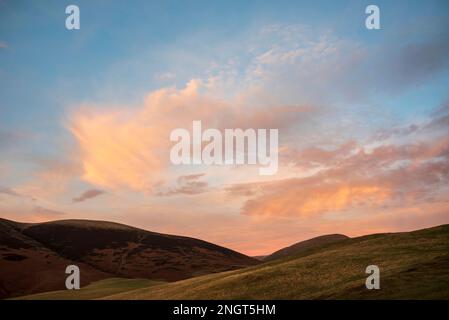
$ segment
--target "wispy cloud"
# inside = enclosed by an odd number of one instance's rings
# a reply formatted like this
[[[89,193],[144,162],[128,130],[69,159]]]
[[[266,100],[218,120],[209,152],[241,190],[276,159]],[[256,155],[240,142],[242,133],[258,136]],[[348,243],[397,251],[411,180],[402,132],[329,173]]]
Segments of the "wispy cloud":
[[[73,202],[82,202],[96,197],[102,194],[104,194],[104,191],[96,189],[91,189],[82,193],[80,196],[73,198]]]
[[[175,187],[169,188],[165,190],[161,190],[161,188],[155,192],[156,195],[161,196],[187,195],[194,195],[206,192],[210,190],[208,182],[204,181],[197,181],[206,174],[203,173],[197,174],[185,175],[178,177],[177,182]]]

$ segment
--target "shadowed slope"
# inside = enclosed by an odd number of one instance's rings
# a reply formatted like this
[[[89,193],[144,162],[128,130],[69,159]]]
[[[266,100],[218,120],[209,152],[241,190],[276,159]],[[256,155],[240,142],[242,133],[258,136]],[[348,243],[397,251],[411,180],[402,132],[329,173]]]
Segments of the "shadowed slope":
[[[17,223],[8,220],[0,219],[0,298],[20,295],[51,290],[65,289],[65,269],[67,265],[74,264],[72,260],[61,257],[57,253],[43,245],[39,242],[23,234],[21,230],[32,225]],[[81,279],[82,286],[91,282],[112,276],[83,263],[77,262],[77,264],[83,272]]]

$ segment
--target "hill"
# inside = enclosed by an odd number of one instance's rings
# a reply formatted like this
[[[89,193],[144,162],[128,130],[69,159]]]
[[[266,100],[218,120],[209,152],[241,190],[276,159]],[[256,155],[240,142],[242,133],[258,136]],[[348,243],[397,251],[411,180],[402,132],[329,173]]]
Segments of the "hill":
[[[310,250],[325,246],[329,244],[335,243],[339,241],[350,239],[347,236],[339,234],[333,234],[329,235],[326,235],[313,238],[308,240],[302,241],[285,248],[279,250],[263,258],[264,261],[269,261],[289,256],[301,253]]]
[[[259,261],[229,249],[193,238],[156,233],[112,222],[81,220],[65,220],[34,224],[18,223],[0,218],[0,297],[8,297],[44,291],[63,289],[65,280],[65,267],[71,263],[80,266],[82,286],[94,281],[112,277],[133,278],[142,278],[163,281],[175,281],[205,274],[235,269],[260,263]]]
[[[239,270],[203,276],[167,284],[158,285],[106,297],[110,299],[350,299],[449,299],[449,224],[437,227],[404,233],[378,234],[350,239],[288,257]],[[365,271],[367,266],[373,264],[379,266],[381,290],[366,290],[365,285],[366,276]]]
[[[29,224],[21,224],[6,220],[0,219],[0,298],[21,295],[29,293],[51,290],[62,289],[64,285],[65,271],[66,266],[72,264],[72,261],[63,257],[35,240],[22,233],[22,230],[30,226]],[[84,263],[77,262],[77,264],[83,272],[81,279],[81,285],[104,278],[111,277],[111,275],[96,269]]]

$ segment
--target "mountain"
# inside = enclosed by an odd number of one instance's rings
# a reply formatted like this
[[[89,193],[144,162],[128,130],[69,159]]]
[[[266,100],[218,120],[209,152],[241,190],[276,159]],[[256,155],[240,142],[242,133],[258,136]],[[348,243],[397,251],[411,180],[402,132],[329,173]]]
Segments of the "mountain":
[[[282,258],[259,265],[238,270],[188,279],[169,284],[156,285],[104,297],[106,299],[449,299],[449,224],[437,227],[410,232],[371,235],[344,240],[325,247],[314,249],[297,256]],[[380,290],[366,290],[365,282],[368,276],[365,272],[367,265],[377,265],[380,269]],[[59,294],[55,293],[52,298],[57,298]]]
[[[275,252],[270,255],[263,258],[264,261],[269,261],[298,254],[334,243],[344,240],[349,239],[347,236],[339,234],[333,234],[327,235],[317,237],[304,241],[299,242],[290,246],[279,250]]]
[[[21,223],[0,219],[0,297],[7,297],[51,290],[64,289],[66,274],[64,273],[67,265],[74,264],[80,266],[82,286],[93,281],[112,277],[133,278],[142,278],[163,281],[174,281],[200,275],[236,269],[260,263],[260,261],[223,247],[193,238],[156,233],[112,222],[83,220],[65,220],[33,224]]]

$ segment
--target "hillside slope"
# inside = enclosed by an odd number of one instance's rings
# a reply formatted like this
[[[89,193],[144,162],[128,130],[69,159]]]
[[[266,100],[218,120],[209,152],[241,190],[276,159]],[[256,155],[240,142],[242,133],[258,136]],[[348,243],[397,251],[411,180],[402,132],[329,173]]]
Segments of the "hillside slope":
[[[308,240],[302,241],[285,248],[279,250],[275,252],[270,255],[263,258],[264,261],[269,261],[281,258],[290,256],[325,246],[329,244],[335,243],[343,240],[350,239],[347,236],[339,234],[332,234],[330,235],[326,235],[313,238]]]
[[[109,296],[108,299],[348,299],[449,299],[449,224],[437,227],[406,233],[378,234],[350,239],[330,245],[325,248],[294,256],[239,270],[189,279],[173,283],[165,284]],[[369,290],[365,289],[366,267],[373,264],[380,267],[381,290]]]
[[[76,263],[81,268],[81,279],[86,284],[92,281],[111,277],[134,278],[143,278],[155,280],[172,281],[188,278],[194,276],[235,269],[260,263],[259,261],[229,249],[200,240],[192,238],[155,233],[111,222],[83,220],[67,220],[33,224],[23,224],[0,219],[0,290],[2,297],[59,289],[63,289],[65,278],[65,266]]]
[[[65,268],[74,262],[59,255],[55,252],[33,239],[23,234],[22,230],[31,225],[25,224],[21,224],[6,220],[0,219],[0,298],[20,295],[51,290],[63,289],[66,275]],[[84,263],[76,262],[82,271],[81,284],[83,286],[93,281],[111,277],[110,274],[100,271]]]

